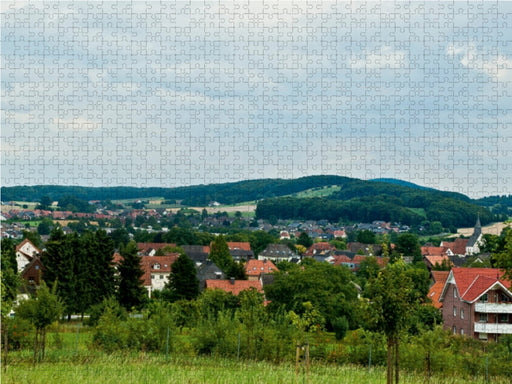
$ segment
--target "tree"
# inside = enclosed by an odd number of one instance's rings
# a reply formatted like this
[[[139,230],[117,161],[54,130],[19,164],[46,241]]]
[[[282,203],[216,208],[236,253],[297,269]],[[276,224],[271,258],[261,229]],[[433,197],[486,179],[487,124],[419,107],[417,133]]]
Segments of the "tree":
[[[121,248],[120,252],[122,259],[118,268],[119,274],[119,286],[117,295],[119,303],[128,310],[135,308],[139,309],[143,306],[147,299],[146,290],[143,285],[142,277],[144,273],[141,267],[141,258],[137,253],[138,251],[136,243],[132,240],[126,246]]]
[[[219,235],[212,241],[209,259],[225,272],[227,273],[233,264],[233,260],[231,255],[229,249],[228,245],[223,235]]]
[[[20,282],[17,271],[17,264],[14,244],[11,239],[5,238],[1,242],[1,276],[2,288],[1,292],[2,306],[2,310],[8,307],[8,304],[13,302],[16,298],[17,289],[19,286]]]
[[[512,230],[508,230],[505,235],[503,250],[500,252],[493,254],[493,258],[495,259],[495,264],[498,268],[503,269],[505,273],[504,277],[511,281],[512,281]]]
[[[375,244],[376,240],[376,238],[375,233],[369,230],[362,230],[357,233],[356,241],[365,244]]]
[[[53,201],[52,200],[48,195],[43,195],[40,200],[40,204],[36,207],[39,209],[46,210],[51,206]]]
[[[53,221],[50,219],[46,217],[42,219],[37,228],[37,233],[38,231],[39,235],[49,235],[51,231],[51,229],[53,225]]]
[[[409,274],[407,274],[407,265],[399,259],[396,263],[390,264],[375,277],[370,279],[367,286],[367,291],[370,302],[369,313],[369,326],[378,331],[384,332],[387,338],[387,383],[390,384],[394,382],[398,384],[399,380],[399,338],[401,333],[407,329],[410,324],[409,320],[412,310],[418,302],[417,295],[415,294],[414,285]]]
[[[307,248],[308,248],[313,244],[313,240],[311,238],[306,232],[302,232],[297,240],[297,244],[301,245]]]
[[[184,300],[191,300],[196,298],[199,293],[199,281],[197,278],[197,271],[193,261],[184,253],[181,253],[175,262],[171,265],[171,273],[168,281],[165,285],[165,290],[168,290],[171,301]]]
[[[39,248],[42,246],[42,241],[40,236],[38,232],[28,230],[24,230],[22,231],[23,237],[23,239],[27,239],[35,246]]]
[[[399,235],[396,241],[396,251],[404,256],[413,256],[413,262],[421,262],[422,260],[421,251],[421,247],[419,241],[418,236],[411,233],[406,233]]]
[[[34,343],[34,362],[44,360],[46,340],[46,333],[47,327],[57,320],[60,316],[62,309],[62,304],[55,293],[55,286],[51,292],[43,281],[36,296],[27,300],[22,301],[15,311],[20,318],[28,320],[33,324],[36,329]]]

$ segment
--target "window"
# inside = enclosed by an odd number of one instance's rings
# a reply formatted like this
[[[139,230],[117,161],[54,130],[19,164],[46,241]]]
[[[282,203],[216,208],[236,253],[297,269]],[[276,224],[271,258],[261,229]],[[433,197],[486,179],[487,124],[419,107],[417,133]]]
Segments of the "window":
[[[479,333],[479,339],[485,341],[487,341],[488,337],[487,338],[487,333]]]
[[[153,268],[157,270],[160,269],[160,264],[156,263],[157,264],[154,264]]]
[[[37,270],[39,270],[39,265],[36,265],[35,268]]]
[[[155,279],[155,275],[152,274],[151,277],[152,280]]]
[[[455,299],[456,298],[458,297],[457,294],[457,290],[454,286],[453,294]]]
[[[488,302],[488,294],[485,294],[480,297],[480,302],[484,302],[484,303]]]
[[[495,302],[494,300],[495,303],[499,303],[499,295],[500,294],[496,293],[494,295]]]
[[[460,311],[460,315],[461,319],[464,319],[464,311],[462,308]]]
[[[509,321],[509,315],[507,314],[502,314],[504,313],[500,314],[499,315],[499,323],[508,323]]]
[[[456,333],[456,326],[454,325],[452,329],[453,334],[455,335]]]
[[[453,307],[453,316],[456,317],[457,311],[456,307]]]
[[[487,313],[480,313],[479,320],[479,322],[483,323],[487,323],[488,319],[488,317]]]
[[[165,277],[162,275],[160,275],[159,278],[162,279]]]
[[[464,335],[464,331],[462,328],[460,331],[461,336],[462,335]]]

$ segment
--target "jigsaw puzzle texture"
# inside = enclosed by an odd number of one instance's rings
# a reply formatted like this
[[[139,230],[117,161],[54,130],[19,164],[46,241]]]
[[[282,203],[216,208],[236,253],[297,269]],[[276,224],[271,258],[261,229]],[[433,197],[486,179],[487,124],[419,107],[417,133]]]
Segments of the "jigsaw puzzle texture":
[[[59,184],[93,186],[173,186],[215,183],[257,178],[290,178],[318,174],[335,174],[366,179],[393,177],[436,188],[462,192],[472,197],[510,193],[512,181],[512,43],[512,3],[497,1],[440,2],[272,1],[101,2],[2,1],[1,29],[2,83],[2,185]]]

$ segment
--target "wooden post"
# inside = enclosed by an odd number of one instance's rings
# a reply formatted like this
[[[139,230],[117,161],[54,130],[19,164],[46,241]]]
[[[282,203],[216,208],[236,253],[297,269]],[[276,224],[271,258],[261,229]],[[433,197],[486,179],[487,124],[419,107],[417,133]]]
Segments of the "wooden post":
[[[296,377],[298,376],[299,368],[299,364],[300,346],[298,342],[297,341],[296,348],[296,373],[295,371]]]
[[[309,343],[310,342],[306,343],[305,358],[306,356],[306,382],[309,383]]]

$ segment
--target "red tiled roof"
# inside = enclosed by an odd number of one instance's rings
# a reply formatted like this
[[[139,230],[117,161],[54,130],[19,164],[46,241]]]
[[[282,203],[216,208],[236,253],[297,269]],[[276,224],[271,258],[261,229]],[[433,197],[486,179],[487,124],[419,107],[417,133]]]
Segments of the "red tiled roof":
[[[510,289],[511,283],[509,280],[502,280],[503,272],[498,269],[488,268],[453,268],[451,272],[453,275],[461,299],[470,302],[474,301],[484,293],[496,283],[500,282],[505,288]]]
[[[446,255],[447,247],[442,247],[426,246],[422,246],[421,249],[421,254],[424,256],[442,256]]]
[[[442,246],[446,248],[448,248],[456,255],[465,255],[466,253],[466,246],[468,242],[468,239],[457,238],[454,242],[442,242]]]
[[[151,273],[163,273],[170,274],[171,270],[171,266],[176,260],[179,256],[179,253],[173,253],[168,255],[162,256],[142,256],[141,261],[141,267],[145,274],[141,277],[144,281],[144,285],[148,286],[151,285]],[[155,266],[159,266],[156,269]]]
[[[432,276],[435,283],[430,287],[429,291],[428,296],[432,301],[432,305],[439,309],[442,307],[442,303],[439,300],[445,284],[450,272],[448,271],[432,271]]]
[[[272,273],[279,270],[278,269],[271,260],[261,260],[251,259],[246,263],[245,267],[245,271],[248,276],[258,276],[264,273]]]
[[[322,254],[326,252],[324,251],[332,251],[336,249],[335,247],[327,242],[318,242],[320,243],[316,243],[309,247],[305,254],[307,256],[313,256],[317,254],[321,255]]]
[[[227,242],[228,247],[230,251],[237,250],[251,251],[251,247],[249,242]]]
[[[259,280],[252,280],[254,281],[246,280],[236,280],[233,282],[230,280],[206,280],[206,289],[220,289],[232,293],[237,296],[241,291],[246,290],[253,288],[257,289],[259,293],[263,293],[263,289]]]
[[[441,266],[443,262],[444,261],[448,263],[448,265],[453,266],[453,264],[448,257],[449,256],[439,256],[435,255],[437,256],[424,256],[427,261],[433,266],[437,265]]]
[[[431,271],[432,277],[435,283],[442,282],[443,286],[444,284],[448,278],[450,272],[448,271]]]
[[[352,261],[348,256],[344,255],[335,255],[333,256],[332,256],[334,260],[333,264],[336,265],[340,265],[343,263],[351,263]]]

